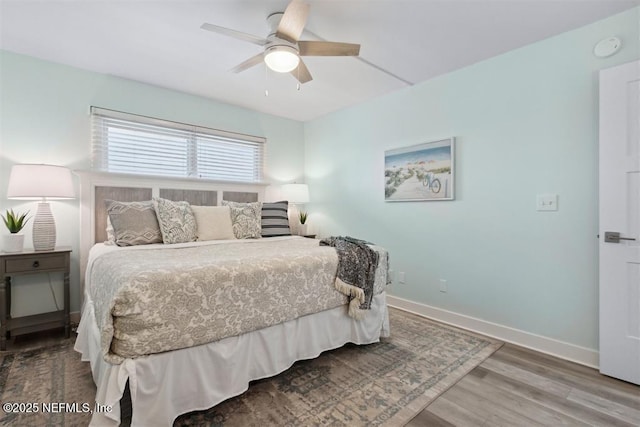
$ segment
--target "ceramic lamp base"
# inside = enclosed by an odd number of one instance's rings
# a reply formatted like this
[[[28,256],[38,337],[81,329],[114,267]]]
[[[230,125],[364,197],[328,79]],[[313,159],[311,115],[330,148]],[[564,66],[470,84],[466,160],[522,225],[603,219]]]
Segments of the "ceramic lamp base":
[[[48,202],[40,202],[38,206],[35,218],[33,224],[33,245],[35,251],[49,251],[55,249],[56,237],[56,233],[55,222]]]

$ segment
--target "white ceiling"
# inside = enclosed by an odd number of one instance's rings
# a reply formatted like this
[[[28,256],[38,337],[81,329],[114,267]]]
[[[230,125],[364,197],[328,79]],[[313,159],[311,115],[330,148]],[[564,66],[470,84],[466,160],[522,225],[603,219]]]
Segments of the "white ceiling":
[[[289,0],[165,0],[109,1],[103,0],[55,1],[0,0],[0,48],[6,50],[206,97],[259,111],[303,121],[403,88],[408,84],[354,57],[306,57],[305,61],[314,79],[297,91],[294,77],[266,71],[262,64],[239,74],[228,72],[233,67],[261,50],[259,46],[199,29],[202,23],[207,22],[263,37],[267,36],[266,18],[270,13],[284,10]],[[306,0],[312,7],[306,28],[324,40],[361,43],[360,57],[414,84],[542,39],[588,24],[638,5],[638,0]],[[301,39],[315,39],[311,34],[304,32]]]

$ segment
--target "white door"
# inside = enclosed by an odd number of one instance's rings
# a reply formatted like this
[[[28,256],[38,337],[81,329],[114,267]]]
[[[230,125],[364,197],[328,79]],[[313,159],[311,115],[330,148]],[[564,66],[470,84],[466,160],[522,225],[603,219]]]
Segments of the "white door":
[[[640,61],[600,71],[599,198],[599,239],[600,337],[600,371],[604,374],[640,385]]]

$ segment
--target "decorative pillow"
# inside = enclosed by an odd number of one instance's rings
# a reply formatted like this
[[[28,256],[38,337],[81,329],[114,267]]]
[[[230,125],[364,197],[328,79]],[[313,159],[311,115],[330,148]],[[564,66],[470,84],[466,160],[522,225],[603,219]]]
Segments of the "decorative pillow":
[[[197,240],[201,241],[214,240],[235,239],[231,219],[230,206],[196,206],[192,205],[191,207],[196,219],[197,229]]]
[[[113,232],[116,245],[121,246],[129,246],[149,244],[162,242],[162,236],[152,201],[132,202],[122,202],[110,200],[105,200],[105,203],[109,220],[113,228]]]
[[[153,198],[153,202],[160,227],[163,241],[166,244],[181,243],[195,241],[197,236],[197,228],[195,216],[188,202],[184,201],[173,201],[161,198]]]
[[[106,231],[107,239],[104,243],[107,245],[115,245],[115,238],[114,229],[110,219],[108,215],[107,216],[107,222]]]
[[[267,203],[263,203],[261,215],[261,233],[262,237],[267,237],[286,236],[291,235],[288,216],[288,201],[279,201],[281,202]]]
[[[261,238],[261,218],[262,202],[244,203],[231,202],[223,200],[221,205],[230,207],[230,213],[234,233],[236,238],[240,239],[255,238]]]

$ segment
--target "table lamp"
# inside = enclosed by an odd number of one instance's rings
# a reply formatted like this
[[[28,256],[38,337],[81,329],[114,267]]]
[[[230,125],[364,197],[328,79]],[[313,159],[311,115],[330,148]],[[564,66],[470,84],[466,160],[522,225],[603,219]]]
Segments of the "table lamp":
[[[40,200],[33,223],[33,234],[32,232],[34,251],[48,251],[55,249],[56,237],[56,231],[54,219],[47,199],[71,199],[75,198],[71,172],[68,168],[60,166],[41,164],[20,164],[13,166],[10,175],[7,193],[7,198],[11,199],[34,200]]]
[[[284,198],[288,201],[292,208],[293,215],[297,218],[299,223],[299,209],[297,205],[308,203],[310,201],[308,184],[299,184],[295,183],[293,184],[286,184],[282,186],[282,193]],[[299,224],[298,229],[300,235],[306,234],[306,224]]]
[[[295,205],[300,204],[308,203],[310,201],[309,196],[309,189],[307,184],[286,184],[282,186],[282,191],[284,196],[288,202]]]

